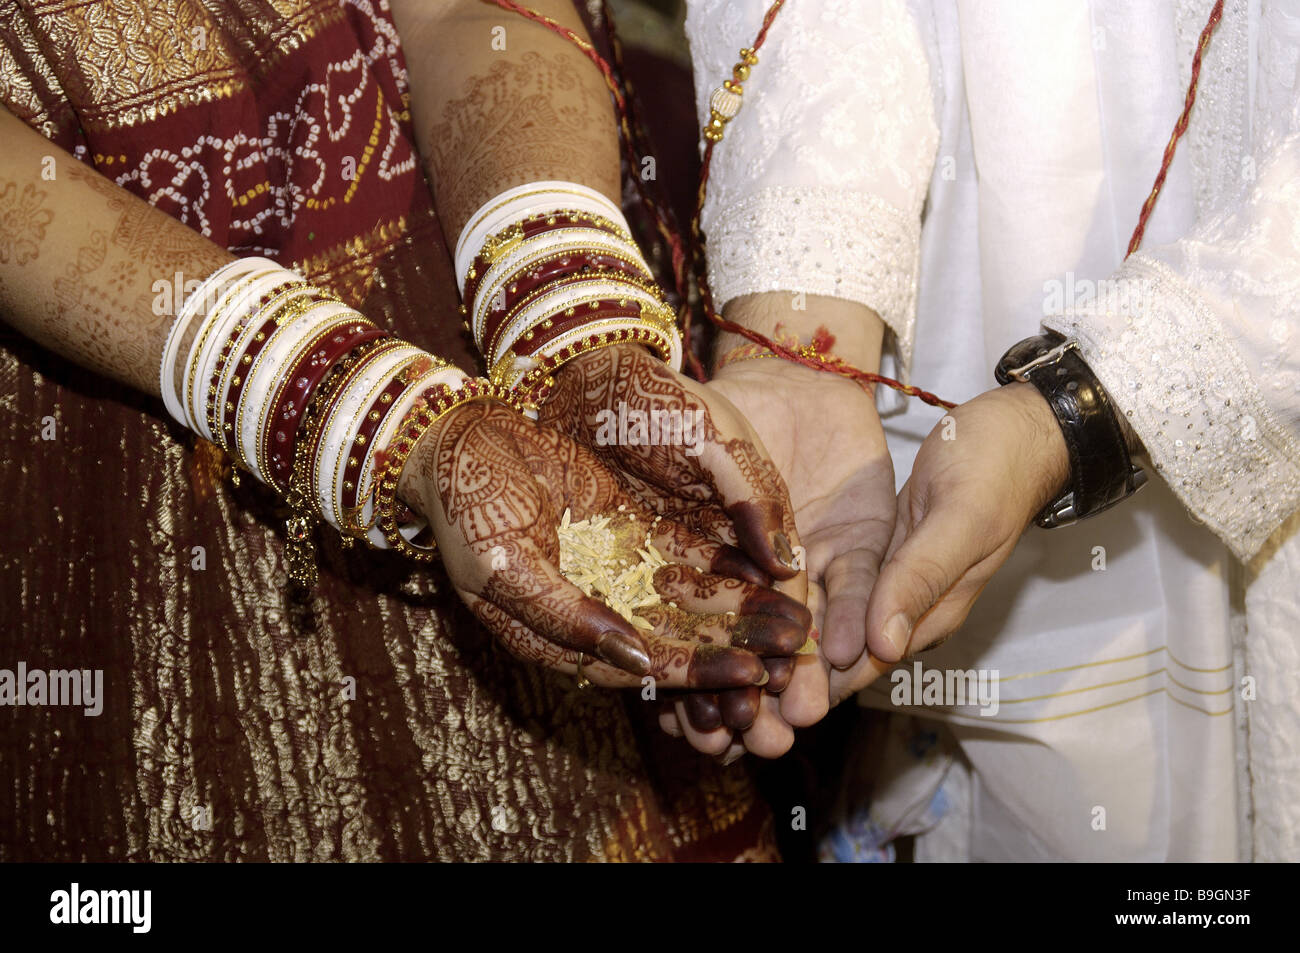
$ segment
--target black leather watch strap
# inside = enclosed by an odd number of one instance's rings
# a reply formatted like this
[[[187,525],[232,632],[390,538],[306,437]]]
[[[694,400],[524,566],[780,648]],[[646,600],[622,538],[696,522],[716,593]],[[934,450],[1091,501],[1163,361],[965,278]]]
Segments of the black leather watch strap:
[[[1053,410],[1067,445],[1071,467],[1070,478],[1065,491],[1036,517],[1035,522],[1045,528],[1067,525],[1103,511],[1136,492],[1147,480],[1146,472],[1132,463],[1125,434],[1108,395],[1079,353],[1075,341],[1051,332],[1022,340],[1007,351],[994,370],[999,385],[1021,380],[1033,384],[1043,395]]]

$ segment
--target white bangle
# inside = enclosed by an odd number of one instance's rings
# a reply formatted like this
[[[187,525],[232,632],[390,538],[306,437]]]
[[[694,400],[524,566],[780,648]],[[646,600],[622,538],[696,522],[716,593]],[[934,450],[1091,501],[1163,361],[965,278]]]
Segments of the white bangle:
[[[359,406],[379,375],[404,358],[420,354],[420,349],[396,339],[391,339],[380,344],[347,373],[347,380],[342,383],[328,409],[327,416],[322,425],[312,469],[312,479],[318,511],[323,519],[340,531],[343,527],[340,501],[335,491],[342,455],[350,449],[348,431],[359,410]]]
[[[254,301],[281,282],[277,272],[265,273],[258,272],[235,283],[223,293],[206,320],[188,360],[184,396],[184,406],[192,429],[205,439],[216,442],[208,427],[206,408],[208,401],[217,399],[221,395],[211,393],[211,382],[220,352],[237,328],[242,333],[250,295]]]
[[[523,185],[504,191],[486,202],[470,218],[458,237],[454,256],[457,287],[463,291],[466,277],[471,265],[487,238],[513,223],[543,212],[570,210],[587,212],[605,217],[627,229],[627,224],[618,206],[599,192],[581,184],[561,181],[542,181]]]
[[[359,400],[350,400],[351,395],[344,395],[340,398],[353,406],[339,418],[338,432],[342,439],[335,434],[326,435],[331,444],[337,443],[337,449],[327,450],[326,463],[333,459],[333,507],[341,528],[350,535],[358,535],[352,516],[342,503],[350,479],[360,498],[377,442],[378,430],[366,441],[360,432],[365,424],[367,414],[376,414],[381,423],[391,409],[391,405],[382,411],[372,410],[381,393],[396,380],[404,380],[404,375],[411,365],[430,356],[417,347],[408,346],[393,351],[376,360],[371,368],[353,382],[352,388]],[[411,387],[411,382],[405,382],[401,394]]]
[[[159,375],[161,395],[169,415],[182,424],[189,425],[181,400],[178,396],[175,379],[180,348],[189,328],[201,310],[205,318],[210,309],[205,307],[218,289],[259,268],[275,264],[264,258],[238,258],[213,272],[188,296],[179,308],[168,335],[161,360]]]
[[[238,430],[233,424],[226,433],[222,427],[213,427],[223,414],[223,404],[228,403],[232,389],[242,383],[246,385],[252,361],[246,352],[271,317],[298,301],[306,303],[311,300],[310,289],[299,281],[291,284],[279,284],[266,294],[255,299],[256,305],[250,309],[247,296],[231,310],[243,313],[228,340],[228,345],[213,360],[212,378],[216,379],[215,392],[210,387],[206,409],[206,417],[209,429],[213,430],[215,442],[229,453],[240,456]],[[282,329],[278,319],[270,335],[274,336]]]

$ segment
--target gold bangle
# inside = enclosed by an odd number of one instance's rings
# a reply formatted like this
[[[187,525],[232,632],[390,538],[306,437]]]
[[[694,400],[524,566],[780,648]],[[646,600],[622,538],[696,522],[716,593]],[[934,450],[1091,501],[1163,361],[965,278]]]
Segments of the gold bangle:
[[[555,383],[554,374],[562,365],[584,353],[620,344],[642,344],[652,348],[665,362],[670,358],[662,332],[644,326],[637,328],[624,327],[613,331],[593,333],[590,337],[566,346],[556,353],[539,359],[536,366],[526,371],[508,387],[523,409],[535,410],[542,405]],[[511,351],[494,370],[499,370],[503,379],[507,378],[505,361],[515,359]]]

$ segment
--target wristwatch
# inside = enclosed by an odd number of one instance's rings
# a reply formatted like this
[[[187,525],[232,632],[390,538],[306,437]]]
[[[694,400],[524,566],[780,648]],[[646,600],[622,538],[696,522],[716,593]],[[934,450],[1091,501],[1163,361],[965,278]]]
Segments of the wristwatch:
[[[1035,524],[1046,529],[1067,525],[1104,511],[1139,490],[1147,481],[1147,472],[1133,463],[1123,427],[1108,395],[1079,352],[1077,340],[1049,332],[1022,340],[1005,353],[995,368],[995,377],[1001,386],[1015,381],[1032,383],[1049,403],[1065,438],[1070,460],[1070,477],[1064,492],[1035,517]]]

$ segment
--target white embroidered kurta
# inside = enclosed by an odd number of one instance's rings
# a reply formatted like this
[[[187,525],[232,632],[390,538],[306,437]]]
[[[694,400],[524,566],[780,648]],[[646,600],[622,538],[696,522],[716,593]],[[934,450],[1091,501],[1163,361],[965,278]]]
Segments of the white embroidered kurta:
[[[1046,325],[1078,337],[1085,356],[1147,447],[1161,480],[1110,513],[1065,530],[1029,530],[957,636],[925,658],[926,666],[1000,671],[1000,712],[983,718],[973,708],[915,711],[947,722],[960,744],[962,806],[918,844],[918,855],[986,859],[1298,859],[1300,844],[1300,518],[1278,527],[1300,504],[1300,10],[1277,0],[1230,0],[1205,58],[1197,105],[1138,254],[1120,264],[1186,92],[1193,51],[1211,0],[1000,0],[790,0],[777,18],[746,87],[744,106],[716,150],[704,222],[718,303],[751,291],[784,290],[837,295],[874,307],[890,329],[891,369],[950,399],[965,400],[992,386],[991,366],[1009,345]],[[701,108],[757,31],[767,0],[692,0],[687,23]],[[885,424],[900,483],[939,412],[911,401]],[[883,679],[863,693],[864,703],[889,708],[889,684]]]

